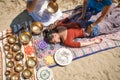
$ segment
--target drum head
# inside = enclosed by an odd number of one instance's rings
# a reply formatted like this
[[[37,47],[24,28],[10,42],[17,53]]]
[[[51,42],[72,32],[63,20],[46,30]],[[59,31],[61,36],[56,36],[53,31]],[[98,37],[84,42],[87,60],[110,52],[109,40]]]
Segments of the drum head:
[[[62,66],[64,66],[70,64],[73,58],[72,54],[70,50],[65,48],[59,48],[61,49],[57,50],[54,56],[56,63]]]

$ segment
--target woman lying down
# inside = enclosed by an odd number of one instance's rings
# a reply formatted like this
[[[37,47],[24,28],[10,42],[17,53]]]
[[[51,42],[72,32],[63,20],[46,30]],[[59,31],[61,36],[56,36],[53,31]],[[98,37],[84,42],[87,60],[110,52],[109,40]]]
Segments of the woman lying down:
[[[60,43],[62,42],[65,46],[77,48],[90,45],[96,43],[100,43],[102,40],[100,38],[96,38],[95,40],[87,42],[75,42],[74,39],[77,38],[81,38],[86,37],[86,35],[84,29],[80,27],[80,25],[76,22],[67,22],[70,20],[67,18],[65,19],[60,21],[55,24],[57,25],[53,25],[49,26],[52,27],[54,26],[54,29],[45,29],[43,32],[44,40],[49,43],[55,43],[53,44]]]
[[[69,18],[65,18],[65,19],[59,21],[54,24],[56,25],[51,25],[50,24],[49,29],[45,29],[43,32],[44,38],[46,42],[50,43],[54,43],[54,44],[63,42],[62,43],[66,46],[76,48],[82,47],[90,45],[97,43],[97,44],[101,42],[102,40],[101,38],[97,38],[92,41],[84,42],[75,42],[74,39],[77,38],[83,38],[88,36],[93,37],[103,34],[108,34],[110,32],[114,32],[113,29],[108,29],[107,31],[109,32],[105,32],[104,29],[106,29],[106,25],[105,27],[97,25],[97,26],[91,28],[92,30],[90,34],[88,35],[83,28],[81,28],[80,24],[76,22],[69,22]],[[109,19],[111,17],[107,17],[109,18],[106,17],[106,19],[107,21],[103,23],[104,24],[112,23],[111,22],[111,20],[115,20],[115,19],[107,20],[108,18]],[[116,27],[113,27],[116,26],[117,23],[117,26],[118,26],[117,22],[113,22],[116,23],[113,25],[107,26],[108,28],[111,27],[115,29]],[[111,11],[118,9],[116,10],[120,11],[119,9],[120,7],[118,6],[112,9],[114,10]],[[115,15],[110,14],[109,16],[110,16],[113,18],[117,18],[116,17],[112,17],[113,16]],[[89,24],[93,23],[91,22],[87,23]],[[114,30],[117,31],[119,31],[119,29]],[[119,14],[118,16],[116,16],[120,18]],[[118,13],[117,13],[118,15],[120,12]],[[120,27],[119,25],[119,27],[116,28],[118,28]],[[101,23],[102,25],[102,21]],[[103,33],[102,31],[103,29]]]

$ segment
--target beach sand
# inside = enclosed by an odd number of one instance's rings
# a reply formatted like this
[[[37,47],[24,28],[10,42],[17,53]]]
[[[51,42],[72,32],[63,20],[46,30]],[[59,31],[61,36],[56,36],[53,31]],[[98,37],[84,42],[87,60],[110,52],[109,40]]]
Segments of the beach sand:
[[[57,80],[120,80],[120,47],[119,47],[117,48],[116,48],[100,52],[96,54],[81,58],[77,60],[73,61],[72,62],[72,63],[67,66],[63,67],[58,66],[53,68],[52,68],[54,75],[54,79]],[[17,23],[20,21],[21,23],[27,20],[32,18],[28,16],[25,15],[27,15],[26,11],[24,11],[26,7],[26,3],[25,0],[0,0],[0,31],[2,31],[10,27],[10,25]],[[81,4],[81,0],[58,0],[59,5],[62,11],[63,10],[71,9],[73,8],[79,4]],[[24,17],[28,17],[27,19]],[[15,20],[17,21],[12,21]]]

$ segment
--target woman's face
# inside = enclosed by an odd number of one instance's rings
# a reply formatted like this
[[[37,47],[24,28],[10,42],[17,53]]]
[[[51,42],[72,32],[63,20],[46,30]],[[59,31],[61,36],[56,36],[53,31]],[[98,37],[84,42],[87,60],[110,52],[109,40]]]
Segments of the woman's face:
[[[55,43],[55,44],[60,42],[60,37],[58,33],[53,33],[52,35],[53,37],[51,41],[49,42]]]

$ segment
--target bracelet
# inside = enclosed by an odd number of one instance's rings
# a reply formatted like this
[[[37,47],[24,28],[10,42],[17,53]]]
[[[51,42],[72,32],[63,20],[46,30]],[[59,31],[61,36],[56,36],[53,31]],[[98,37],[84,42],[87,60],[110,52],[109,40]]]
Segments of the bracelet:
[[[94,25],[93,24],[89,25],[92,27],[90,28],[94,28]]]

